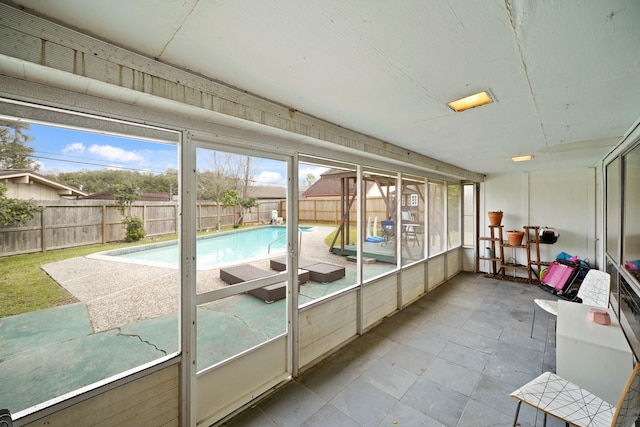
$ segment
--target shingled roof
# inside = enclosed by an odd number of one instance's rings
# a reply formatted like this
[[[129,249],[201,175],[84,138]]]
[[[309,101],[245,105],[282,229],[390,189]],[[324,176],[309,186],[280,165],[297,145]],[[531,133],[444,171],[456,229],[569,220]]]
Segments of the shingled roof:
[[[286,199],[286,194],[287,192],[285,187],[273,186],[253,186],[248,188],[248,196],[251,197],[262,200],[267,199]]]
[[[305,191],[300,196],[305,198],[314,197],[329,197],[334,196],[338,197],[342,194],[341,183],[341,178],[348,175],[355,175],[355,172],[347,171],[339,169],[330,169],[322,174],[321,174],[320,178]],[[355,194],[355,184],[353,180],[349,180],[349,194]],[[376,184],[367,180],[366,185],[367,193],[372,187]]]
[[[88,194],[77,188],[60,182],[54,179],[26,169],[0,169],[0,181],[11,181],[18,184],[22,184],[37,183],[41,185],[50,187],[56,190],[61,197],[65,196],[70,197],[86,196]]]

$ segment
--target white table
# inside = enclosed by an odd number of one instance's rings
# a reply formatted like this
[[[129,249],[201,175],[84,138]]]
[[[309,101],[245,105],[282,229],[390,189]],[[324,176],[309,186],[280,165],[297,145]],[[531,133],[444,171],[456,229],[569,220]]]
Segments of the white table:
[[[559,300],[556,333],[556,373],[560,376],[591,392],[611,404],[616,406],[633,368],[633,355],[619,323],[612,309],[607,310],[611,318],[611,325],[600,325],[588,320],[588,311],[591,306],[582,304]]]

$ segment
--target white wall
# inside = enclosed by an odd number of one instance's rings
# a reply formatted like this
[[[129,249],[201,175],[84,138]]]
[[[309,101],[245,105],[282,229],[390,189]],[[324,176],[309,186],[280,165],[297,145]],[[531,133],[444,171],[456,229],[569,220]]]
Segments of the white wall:
[[[558,242],[552,245],[541,245],[541,260],[552,261],[562,251],[578,256],[582,259],[588,258],[594,265],[596,260],[596,241],[595,168],[585,168],[548,172],[489,175],[481,187],[481,201],[480,236],[488,236],[488,219],[486,212],[492,210],[501,210],[505,213],[502,222],[505,230],[515,229],[522,230],[524,225],[555,227],[561,233]],[[505,249],[505,259],[515,255],[518,262],[526,265],[526,251],[517,249],[513,255],[511,249]],[[487,262],[481,262],[481,271],[487,271]]]

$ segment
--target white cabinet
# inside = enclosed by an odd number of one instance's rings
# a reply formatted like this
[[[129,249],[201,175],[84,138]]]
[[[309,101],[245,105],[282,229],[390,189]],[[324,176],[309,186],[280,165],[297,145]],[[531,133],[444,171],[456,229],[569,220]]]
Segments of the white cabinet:
[[[556,374],[576,384],[615,406],[627,382],[632,371],[634,362],[632,352],[616,317],[612,309],[608,309],[611,320],[611,325],[600,325],[588,320],[588,311],[591,306],[582,304],[559,300],[556,335]]]

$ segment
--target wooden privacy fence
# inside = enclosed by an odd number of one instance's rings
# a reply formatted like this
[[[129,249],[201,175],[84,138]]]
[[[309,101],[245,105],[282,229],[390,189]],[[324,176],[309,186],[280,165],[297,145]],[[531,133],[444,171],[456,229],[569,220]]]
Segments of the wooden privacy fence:
[[[33,203],[44,208],[33,219],[23,226],[15,227],[0,227],[0,257],[95,244],[99,244],[124,240],[126,236],[125,226],[117,204],[113,201],[93,200],[34,201]],[[179,211],[177,202],[157,202],[135,202],[131,208],[130,215],[143,219],[143,226],[148,236],[176,234],[179,226]],[[197,231],[215,230],[218,219],[218,208],[215,202],[198,202],[196,211]],[[271,210],[277,210],[280,216],[282,201],[259,201],[259,207],[244,215],[244,223],[265,223],[271,221]],[[219,222],[222,227],[232,226],[236,221],[238,216],[237,208],[220,208]]]
[[[299,200],[299,215],[298,213],[299,222],[326,223],[333,223],[337,224],[341,222],[340,200],[334,199],[320,199],[318,200],[310,199]],[[372,218],[377,216],[379,221],[386,219],[387,212],[387,208],[382,198],[369,197],[366,201],[366,216]],[[355,224],[357,221],[357,207],[355,201],[350,209],[349,215],[350,219],[350,223]]]
[[[118,241],[123,241],[126,236],[124,223],[117,204],[113,201],[94,200],[33,201],[44,209],[36,214],[34,218],[22,227],[0,227],[0,257]],[[143,219],[143,225],[148,237],[178,233],[179,213],[177,202],[135,202],[132,206],[130,215]],[[305,200],[299,200],[299,222],[340,224],[340,201],[336,199],[326,200]],[[286,218],[286,200],[264,200],[259,202],[259,207],[244,215],[244,224],[270,223],[272,211],[277,211],[277,216]],[[196,211],[197,231],[214,230],[218,219],[218,207],[216,202],[197,202]],[[384,219],[386,215],[386,207],[381,198],[367,199],[367,216]],[[237,221],[238,213],[236,208],[220,208],[219,222],[222,228],[231,226]],[[351,223],[356,224],[356,207],[355,202],[350,211]]]

